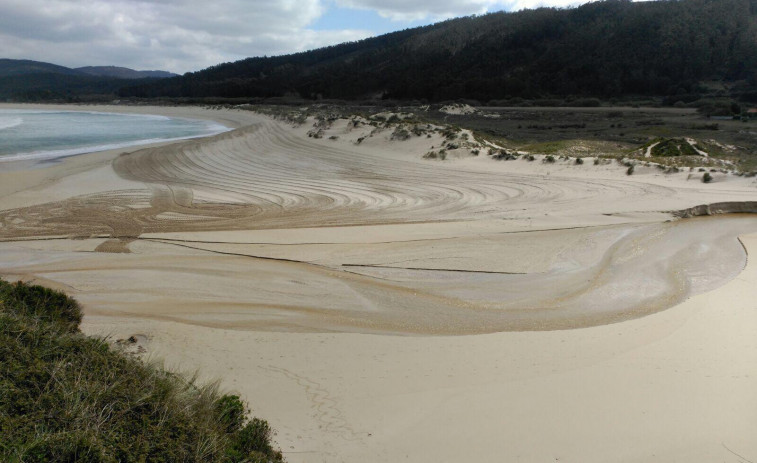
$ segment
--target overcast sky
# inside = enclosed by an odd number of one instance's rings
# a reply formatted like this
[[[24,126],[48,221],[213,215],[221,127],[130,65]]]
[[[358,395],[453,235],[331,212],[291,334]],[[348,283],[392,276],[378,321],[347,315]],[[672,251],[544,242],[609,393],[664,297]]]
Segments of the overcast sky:
[[[454,17],[502,10],[511,11],[542,6],[567,6],[579,3],[575,0],[229,0],[0,0],[0,58],[24,58],[75,67],[90,65],[117,65],[143,70],[158,69],[181,73],[247,57],[290,53],[367,37]]]

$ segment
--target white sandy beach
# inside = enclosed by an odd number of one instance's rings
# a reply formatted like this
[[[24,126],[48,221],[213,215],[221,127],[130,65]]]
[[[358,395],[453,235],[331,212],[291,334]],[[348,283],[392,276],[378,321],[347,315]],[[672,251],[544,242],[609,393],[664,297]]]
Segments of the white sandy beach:
[[[276,439],[289,462],[481,461],[668,462],[757,461],[757,268],[745,255],[757,253],[757,218],[744,214],[677,220],[670,213],[702,204],[757,201],[756,179],[716,173],[714,183],[704,185],[695,171],[669,174],[645,167],[628,177],[623,166],[490,160],[485,155],[426,161],[422,154],[442,142],[439,136],[392,140],[391,131],[369,133],[339,120],[319,140],[308,136],[309,124],[298,127],[247,111],[182,108],[87,106],[86,110],[123,111],[215,120],[236,130],[215,137],[83,155],[41,165],[0,163],[0,277],[33,281],[65,290],[84,304],[84,332],[122,338],[136,335],[150,357],[184,371],[197,371],[248,398],[255,414],[267,419],[278,432]]]

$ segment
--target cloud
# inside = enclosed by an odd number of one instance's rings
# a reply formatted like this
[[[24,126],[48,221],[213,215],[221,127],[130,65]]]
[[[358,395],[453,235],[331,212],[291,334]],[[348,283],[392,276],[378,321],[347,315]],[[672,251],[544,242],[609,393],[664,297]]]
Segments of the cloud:
[[[142,69],[164,69],[180,72],[200,69],[214,64],[255,56],[289,53],[369,36],[372,32],[360,30],[313,31],[306,27],[325,12],[320,0],[89,0],[3,0],[0,4],[0,39],[4,45],[4,57],[33,59],[71,66],[114,64]]]
[[[181,73],[247,57],[290,53],[373,36],[376,31],[345,28],[334,30],[313,30],[308,27],[334,8],[350,8],[374,11],[383,17],[408,24],[420,21],[430,22],[451,17],[500,10],[540,6],[533,0],[384,0],[8,0],[0,0],[0,39],[3,44],[3,57],[31,59],[74,67],[89,65],[116,65],[142,69],[162,69]],[[571,4],[570,0],[550,0],[550,4]]]
[[[335,0],[337,4],[343,7],[373,10],[383,17],[402,22],[429,20],[440,20],[454,17],[485,13],[495,11],[514,11],[529,8],[537,8],[543,6],[569,6],[576,5],[583,2],[574,0],[440,0],[430,2],[426,0]]]

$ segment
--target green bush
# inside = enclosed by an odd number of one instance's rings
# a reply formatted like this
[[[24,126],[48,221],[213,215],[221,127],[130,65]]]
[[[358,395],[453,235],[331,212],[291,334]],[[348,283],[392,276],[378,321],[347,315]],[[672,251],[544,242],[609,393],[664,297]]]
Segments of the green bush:
[[[61,292],[34,285],[27,285],[20,282],[13,285],[0,281],[0,303],[13,307],[15,312],[20,315],[48,322],[62,324],[72,331],[77,331],[82,317],[81,309],[78,303]]]
[[[220,396],[214,386],[198,386],[194,381],[147,364],[138,359],[112,349],[105,340],[84,336],[78,329],[81,311],[76,301],[59,292],[22,283],[10,284],[0,280],[0,462],[203,462],[282,461],[281,453],[273,450],[269,441],[271,433],[267,423],[255,418],[245,425],[245,406],[237,396]]]
[[[256,458],[267,457],[274,455],[281,456],[271,448],[270,441],[272,432],[267,422],[254,417],[250,422],[245,425],[235,436],[231,446],[227,454],[231,461],[257,461]],[[266,459],[260,459],[260,461],[269,461]]]
[[[689,142],[682,138],[668,138],[661,141],[651,148],[651,155],[658,157],[693,156],[698,155],[697,151],[693,148]]]

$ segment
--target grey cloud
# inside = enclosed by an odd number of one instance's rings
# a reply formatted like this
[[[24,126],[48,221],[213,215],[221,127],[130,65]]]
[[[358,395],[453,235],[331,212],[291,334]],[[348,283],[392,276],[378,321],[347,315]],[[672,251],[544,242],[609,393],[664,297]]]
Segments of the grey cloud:
[[[0,5],[0,36],[5,44],[2,57],[35,59],[71,66],[114,64],[137,68],[157,68],[180,72],[196,70],[215,64],[251,56],[281,54],[369,36],[369,31],[313,31],[306,28],[324,12],[321,0],[107,0],[1,0]]]
[[[421,0],[337,0],[338,4],[349,7],[374,10],[383,16],[397,20],[408,20],[439,19],[472,14],[477,14],[504,9],[508,7],[515,2],[498,0],[437,0],[432,2]]]
[[[283,54],[368,37],[372,31],[356,30],[315,31],[308,28],[323,12],[327,5],[334,5],[374,10],[393,19],[422,19],[431,20],[500,9],[509,5],[528,6],[534,0],[512,0],[520,3],[505,3],[500,0],[390,0],[0,0],[0,35],[3,45],[2,57],[35,59],[74,67],[86,65],[118,65],[141,69],[163,69],[181,73],[201,69],[215,64],[253,56]],[[554,3],[569,0],[549,0]]]

